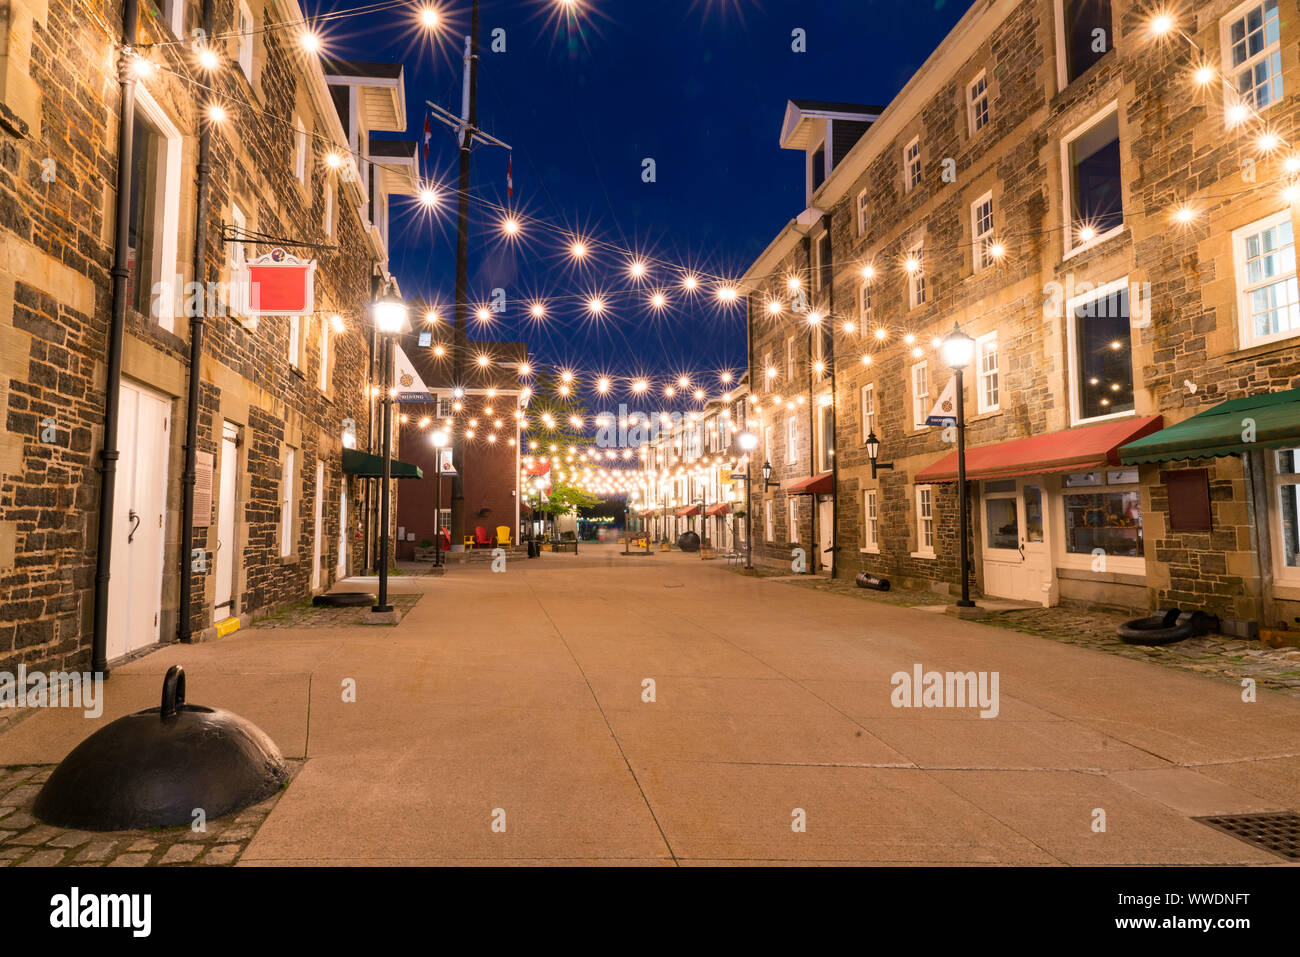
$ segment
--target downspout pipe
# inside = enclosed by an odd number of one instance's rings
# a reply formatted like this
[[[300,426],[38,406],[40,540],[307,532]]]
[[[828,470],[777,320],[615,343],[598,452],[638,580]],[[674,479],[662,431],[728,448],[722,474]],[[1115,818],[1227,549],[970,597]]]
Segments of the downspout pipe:
[[[199,151],[197,165],[197,202],[193,275],[200,292],[201,308],[195,309],[190,317],[190,340],[189,371],[182,489],[183,495],[181,541],[179,553],[180,588],[177,639],[187,644],[193,641],[191,607],[193,583],[191,554],[194,536],[194,508],[202,352],[207,304],[206,289],[209,205],[210,201],[210,166],[212,122],[204,113],[200,119]],[[203,28],[207,37],[215,34],[215,0],[204,0],[202,7]]]
[[[103,445],[100,453],[101,492],[97,534],[94,609],[92,639],[92,670],[106,679],[109,674],[106,658],[110,577],[117,461],[120,455],[117,445],[123,346],[127,301],[130,188],[136,81],[131,69],[132,52],[138,32],[138,0],[124,0],[122,45],[118,60],[120,103],[114,261],[110,274],[112,294],[108,343]]]

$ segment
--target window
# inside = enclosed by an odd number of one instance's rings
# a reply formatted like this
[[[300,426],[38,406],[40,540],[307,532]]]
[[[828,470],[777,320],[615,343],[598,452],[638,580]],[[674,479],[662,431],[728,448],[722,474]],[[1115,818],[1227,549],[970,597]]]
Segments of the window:
[[[229,271],[230,302],[229,306],[231,313],[239,316],[244,310],[243,273],[246,256],[244,244],[240,242],[227,243],[227,263]],[[231,223],[239,235],[245,234],[247,227],[247,219],[239,206],[233,202],[230,209]]]
[[[1070,198],[1066,236],[1066,253],[1106,238],[1123,227],[1123,216],[1118,111],[1112,107],[1109,113],[1072,135],[1066,143],[1067,194]]]
[[[177,235],[179,228],[180,162],[180,135],[165,114],[143,88],[138,88],[132,133],[132,160],[128,222],[128,300],[137,311],[155,319],[165,328],[171,329],[175,313],[174,284],[177,262]]]
[[[326,186],[324,200],[325,204],[323,224],[325,234],[327,238],[334,236],[337,186],[334,180],[330,179]]]
[[[825,144],[821,144],[810,158],[810,174],[811,192],[815,193],[826,180],[826,157]]]
[[[857,229],[859,236],[865,236],[867,232],[869,220],[868,213],[868,191],[864,189],[857,194],[856,205]]]
[[[1112,20],[1110,0],[1061,0],[1062,26],[1064,45],[1062,52],[1065,83],[1071,82],[1080,76],[1104,55],[1111,47]]]
[[[988,85],[986,73],[982,70],[967,88],[967,106],[969,134],[972,136],[987,125],[990,117]]]
[[[796,373],[796,338],[793,336],[789,336],[786,341],[786,374],[788,380],[793,381]]]
[[[865,325],[870,319],[872,307],[872,290],[870,281],[864,280],[859,284],[858,304],[859,322]]]
[[[238,63],[247,80],[251,85],[253,78],[254,20],[251,11],[247,4],[241,0],[238,6],[238,50],[237,57]]]
[[[184,36],[185,4],[185,0],[163,0],[162,5],[164,18],[175,36],[180,37]]]
[[[866,442],[870,434],[874,433],[875,417],[874,382],[861,387],[860,394],[860,404],[862,428],[862,441]]]
[[[1274,454],[1274,487],[1273,504],[1276,509],[1275,533],[1278,537],[1278,544],[1274,549],[1278,581],[1285,584],[1300,585],[1300,448],[1277,450]]]
[[[1143,556],[1142,521],[1139,490],[1135,486],[1126,490],[1111,488],[1096,492],[1068,492],[1063,495],[1066,529],[1066,552],[1073,554],[1093,555],[1099,552],[1108,556],[1138,558]]]
[[[916,497],[918,545],[917,557],[934,557],[934,522],[932,485],[917,485],[916,490]]]
[[[829,231],[824,231],[815,242],[816,264],[814,276],[817,291],[830,287],[832,274],[832,259],[831,240]]]
[[[765,534],[766,540],[770,542],[774,540],[774,515],[773,500],[769,498],[764,502],[765,508]]]
[[[1288,338],[1300,334],[1300,292],[1297,288],[1296,257],[1290,210],[1286,211],[1234,232],[1234,244],[1239,304],[1239,327],[1242,347]]]
[[[294,172],[297,179],[305,185],[307,181],[307,158],[309,154],[307,132],[301,119],[295,116],[294,123]]]
[[[797,420],[795,416],[791,415],[787,420],[786,432],[787,460],[788,463],[796,463],[798,458],[798,439]]]
[[[797,543],[799,540],[799,533],[797,509],[797,500],[793,497],[787,498],[788,522],[788,540],[792,543]]]
[[[327,391],[328,381],[328,364],[329,320],[323,316],[318,318],[320,328],[319,337],[319,346],[320,350],[318,388],[323,392]]]
[[[919,137],[915,137],[904,149],[904,181],[905,193],[909,192],[921,182],[922,172]]]
[[[296,450],[290,446],[286,451],[282,466],[281,489],[280,552],[281,557],[289,556],[294,553],[293,528],[293,506],[294,502],[293,487]]]
[[[912,366],[911,371],[912,396],[913,400],[913,428],[924,428],[930,411],[930,394],[927,362],[922,361]]]
[[[770,351],[764,353],[763,360],[763,386],[765,392],[771,392],[773,381],[775,377],[775,369],[772,363],[772,355]]]
[[[992,253],[994,224],[994,205],[992,193],[988,192],[971,206],[973,250],[973,270],[978,273],[994,264],[994,258]]]
[[[1235,94],[1234,103],[1245,103],[1260,111],[1282,98],[1283,88],[1280,42],[1279,13],[1277,0],[1266,0],[1261,3],[1250,2],[1239,8],[1223,20],[1222,37],[1225,72]]]
[[[1016,483],[1012,480],[1009,493],[991,494],[987,486],[985,493],[985,519],[987,547],[991,549],[1018,549],[1020,544],[1018,505]]]
[[[976,341],[977,397],[977,408],[980,413],[998,410],[1000,401],[997,332],[992,332],[980,337]]]
[[[1069,355],[1073,388],[1073,410],[1076,422],[1128,413],[1135,409],[1127,279],[1071,300],[1068,311],[1069,333]]]
[[[817,426],[817,473],[823,473],[831,471],[834,452],[834,429],[833,406],[830,402],[830,394],[824,396],[825,404],[818,404],[816,420]]]
[[[769,425],[764,427],[764,460],[770,463],[772,456],[774,435],[773,426]]]
[[[923,243],[918,243],[909,250],[907,262],[910,308],[916,308],[925,303],[927,294],[924,261],[924,250]]]
[[[288,330],[289,334],[288,347],[288,356],[291,366],[297,369],[300,365],[301,335],[301,316],[288,316]]]
[[[869,551],[879,552],[879,525],[878,502],[878,490],[872,489],[863,492],[863,510],[864,548]]]

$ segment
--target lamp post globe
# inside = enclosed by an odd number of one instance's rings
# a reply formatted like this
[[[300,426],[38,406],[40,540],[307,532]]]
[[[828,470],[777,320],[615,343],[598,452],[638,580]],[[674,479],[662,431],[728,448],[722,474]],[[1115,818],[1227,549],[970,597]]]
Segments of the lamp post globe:
[[[431,442],[435,449],[435,535],[434,543],[435,553],[434,567],[439,569],[442,565],[442,549],[441,501],[442,471],[441,450],[449,444],[450,438],[444,430],[435,430],[431,436]]]
[[[745,430],[740,433],[737,437],[737,442],[740,448],[746,452],[751,452],[758,446],[758,437],[753,431]]]
[[[963,332],[955,322],[952,332],[942,342],[941,349],[945,363],[950,368],[956,370],[963,370],[969,366],[973,359],[974,353],[975,340]]]

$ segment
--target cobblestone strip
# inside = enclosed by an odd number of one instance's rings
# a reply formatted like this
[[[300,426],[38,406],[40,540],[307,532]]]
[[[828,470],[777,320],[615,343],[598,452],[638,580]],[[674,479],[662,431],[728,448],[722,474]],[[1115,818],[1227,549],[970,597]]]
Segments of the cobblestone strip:
[[[282,795],[284,788],[262,803],[221,819],[207,820],[205,830],[197,833],[189,826],[113,832],[95,832],[64,829],[42,824],[30,812],[41,785],[54,770],[51,766],[0,767],[0,866],[73,866],[84,867],[111,866],[232,866],[241,856]],[[291,782],[302,762],[289,762]]]

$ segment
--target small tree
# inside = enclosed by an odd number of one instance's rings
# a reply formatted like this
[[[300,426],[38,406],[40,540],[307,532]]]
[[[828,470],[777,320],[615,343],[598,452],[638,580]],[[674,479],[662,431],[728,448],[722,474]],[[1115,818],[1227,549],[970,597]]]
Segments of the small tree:
[[[595,507],[604,501],[576,486],[558,481],[552,488],[546,500],[540,507],[539,511],[553,519],[565,515],[575,515],[582,509]]]

